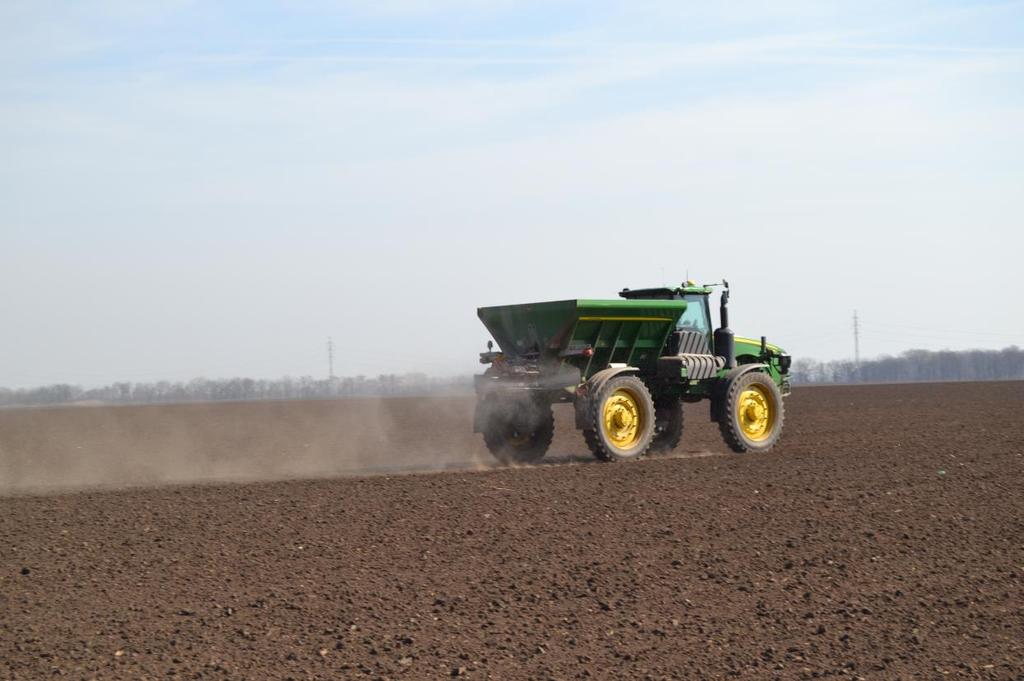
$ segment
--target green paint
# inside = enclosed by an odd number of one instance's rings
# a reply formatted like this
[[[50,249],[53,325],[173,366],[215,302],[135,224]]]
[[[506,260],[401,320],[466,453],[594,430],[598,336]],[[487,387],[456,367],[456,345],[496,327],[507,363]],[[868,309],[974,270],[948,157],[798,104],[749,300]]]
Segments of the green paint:
[[[625,363],[653,373],[657,357],[686,306],[682,300],[601,300],[580,299],[479,308],[478,315],[504,353],[511,358],[536,357],[542,367],[566,362],[580,369],[586,378],[611,363]],[[580,353],[588,347],[593,349],[593,356],[588,358]]]
[[[641,289],[632,293],[651,297],[610,300],[578,299],[478,308],[478,315],[504,354],[512,361],[529,360],[541,374],[551,376],[571,367],[578,369],[583,381],[611,364],[624,364],[638,368],[641,375],[654,376],[657,372],[657,360],[663,351],[667,340],[688,304],[677,297],[689,294],[710,295],[713,289],[699,285],[674,289]],[[775,344],[766,344],[767,355],[762,355],[760,340],[736,336],[735,343],[737,364],[762,363],[767,364],[767,372],[780,387],[786,380],[780,370],[780,358],[785,352]],[[696,395],[709,396],[715,380],[691,381],[681,374],[677,385],[666,389]]]

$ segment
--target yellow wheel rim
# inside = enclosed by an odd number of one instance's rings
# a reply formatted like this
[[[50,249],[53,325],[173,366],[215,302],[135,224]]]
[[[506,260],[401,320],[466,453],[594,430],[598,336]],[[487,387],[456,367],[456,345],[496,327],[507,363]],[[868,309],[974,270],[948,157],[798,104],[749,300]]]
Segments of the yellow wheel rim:
[[[773,395],[765,388],[756,384],[752,384],[741,393],[737,402],[737,418],[744,435],[751,441],[763,441],[770,437],[774,429],[777,413]]]
[[[618,389],[604,402],[602,418],[606,436],[617,449],[628,449],[634,447],[638,442],[643,431],[644,421],[647,417],[643,412],[640,401],[631,391],[624,389]]]
[[[530,433],[524,433],[517,430],[514,430],[509,433],[506,439],[509,444],[516,447],[520,447],[529,443],[530,439]]]

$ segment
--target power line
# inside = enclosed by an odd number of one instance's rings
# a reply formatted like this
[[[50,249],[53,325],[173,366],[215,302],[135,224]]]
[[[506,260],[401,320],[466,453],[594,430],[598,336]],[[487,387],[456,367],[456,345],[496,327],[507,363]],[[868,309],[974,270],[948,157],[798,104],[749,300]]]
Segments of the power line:
[[[329,375],[329,379],[333,380],[336,378],[334,370],[334,346],[332,337],[328,337],[327,349],[328,351]]]

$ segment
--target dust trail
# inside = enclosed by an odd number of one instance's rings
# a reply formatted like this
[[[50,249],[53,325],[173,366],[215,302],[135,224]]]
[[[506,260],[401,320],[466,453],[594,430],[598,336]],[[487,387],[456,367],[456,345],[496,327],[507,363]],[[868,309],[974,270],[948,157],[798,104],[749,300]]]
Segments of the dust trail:
[[[225,481],[249,481],[454,470],[490,470],[499,466],[472,429],[474,398],[469,397],[375,398],[337,400],[193,404],[0,410],[0,494],[77,489]],[[539,465],[593,462],[574,425],[571,406],[555,406],[556,434],[550,452]],[[666,456],[683,457],[710,455],[701,442],[691,443],[689,433],[681,451]]]
[[[483,468],[488,456],[471,428],[473,399],[448,397],[230,403],[0,410],[0,494],[23,490],[144,485],[219,480],[262,480],[331,476],[404,469],[438,470],[453,466]]]

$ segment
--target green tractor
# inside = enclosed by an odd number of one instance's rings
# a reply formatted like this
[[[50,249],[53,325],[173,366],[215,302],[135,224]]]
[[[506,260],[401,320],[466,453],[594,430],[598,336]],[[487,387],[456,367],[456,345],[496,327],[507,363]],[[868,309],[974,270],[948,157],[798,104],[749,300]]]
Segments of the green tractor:
[[[713,287],[688,282],[677,288],[623,289],[620,300],[571,300],[479,308],[477,314],[499,346],[498,352],[489,340],[488,351],[480,354],[480,362],[489,366],[482,375],[475,376],[476,406],[473,431],[482,433],[489,451],[502,463],[534,463],[545,455],[555,432],[552,404],[570,402],[575,405],[575,421],[595,457],[606,462],[637,459],[651,450],[669,451],[679,444],[683,430],[683,403],[709,400],[711,420],[717,422],[727,445],[736,452],[766,452],[773,447],[781,435],[784,418],[783,397],[789,394],[790,356],[762,336],[760,341],[734,336],[728,325],[728,283],[723,281],[720,303],[721,326],[713,331],[709,303]]]

